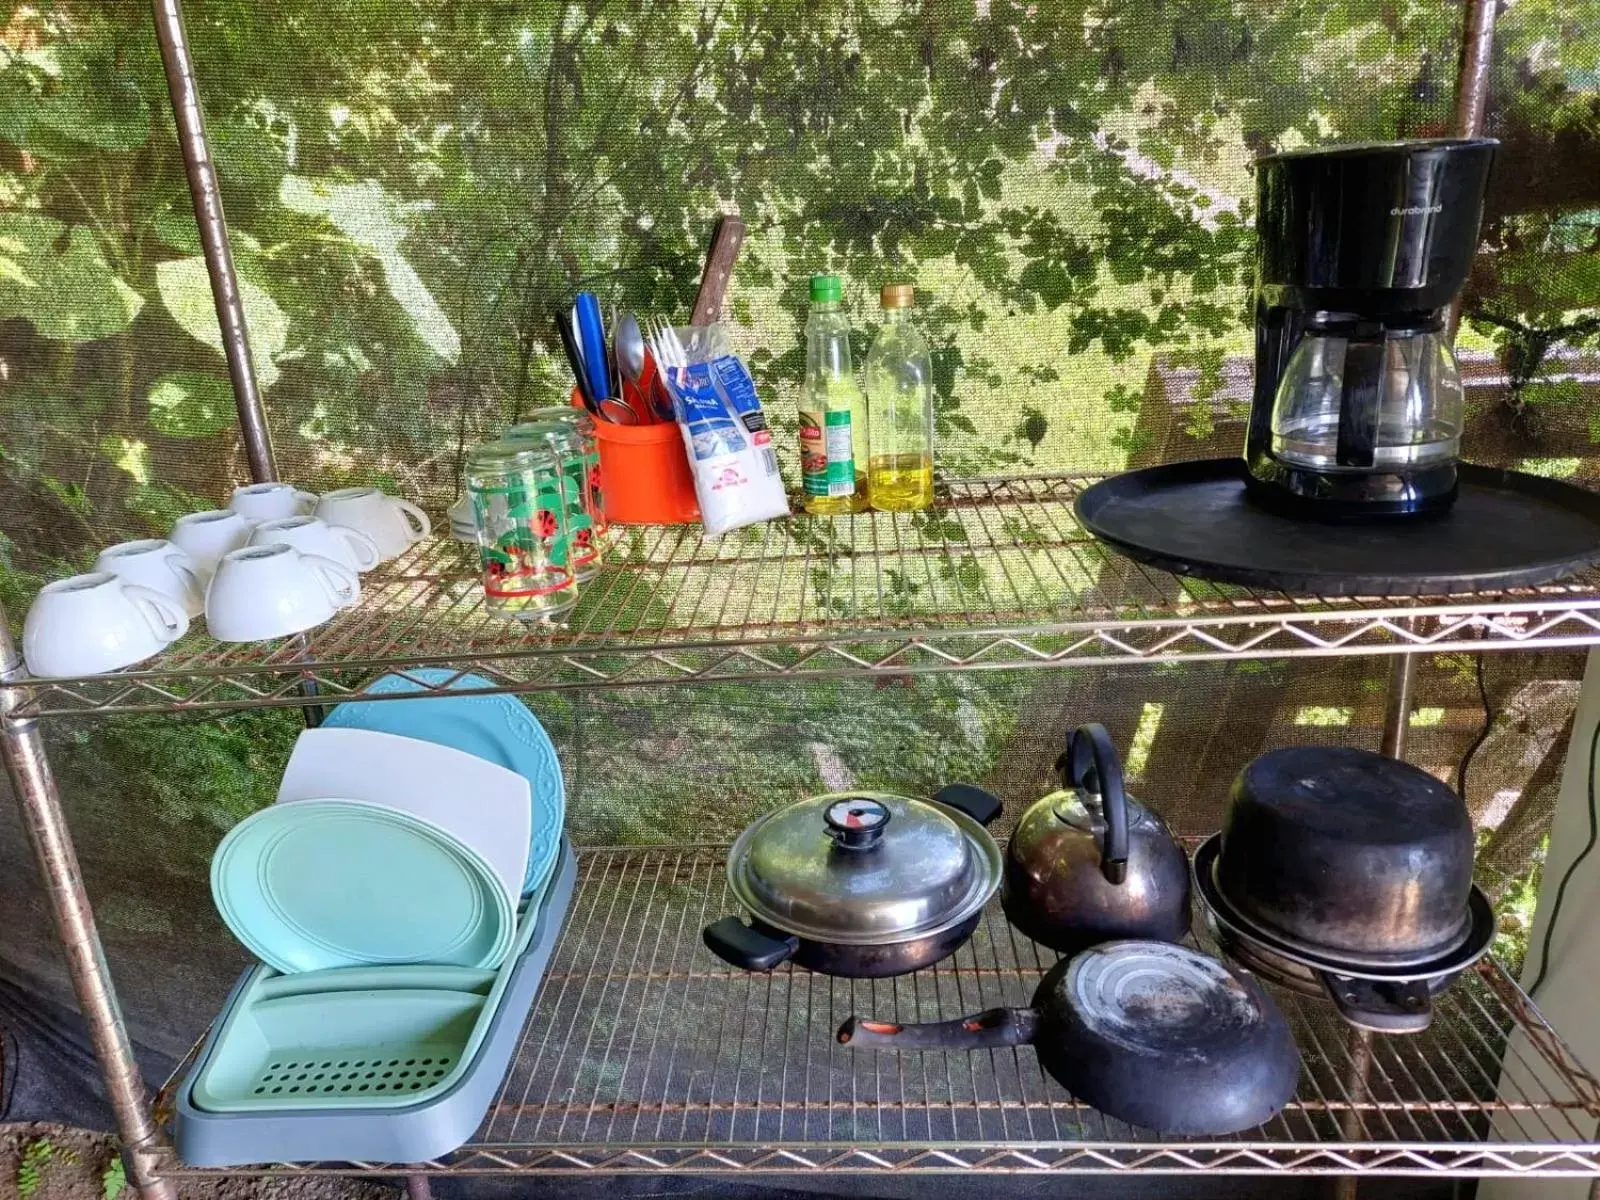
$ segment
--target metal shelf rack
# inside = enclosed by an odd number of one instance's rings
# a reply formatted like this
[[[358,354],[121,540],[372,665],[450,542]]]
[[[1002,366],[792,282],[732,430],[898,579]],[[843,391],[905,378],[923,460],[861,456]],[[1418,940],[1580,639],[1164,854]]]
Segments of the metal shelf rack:
[[[1326,1004],[1279,994],[1304,1057],[1299,1097],[1259,1129],[1224,1139],[1173,1139],[1126,1125],[1083,1105],[1042,1072],[1032,1048],[977,1053],[873,1054],[837,1046],[834,1031],[852,1013],[898,1020],[939,1019],[1002,1004],[1023,1005],[1056,955],[1019,936],[993,904],[971,940],[950,959],[912,975],[878,981],[835,979],[788,966],[766,977],[726,967],[701,948],[700,927],[736,906],[725,885],[723,849],[707,847],[596,849],[581,854],[579,892],[511,1070],[479,1135],[452,1155],[428,1164],[337,1163],[254,1167],[265,1172],[367,1174],[802,1172],[939,1173],[1150,1172],[1463,1175],[1520,1172],[1600,1177],[1600,1145],[1580,1122],[1600,1117],[1600,1082],[1579,1066],[1502,968],[1487,961],[1445,993],[1431,1029],[1421,1036],[1355,1040]],[[1557,1088],[1502,1093],[1498,1073],[1506,1055]]]
[[[428,540],[365,579],[363,602],[301,639],[240,646],[193,632],[158,659],[117,675],[36,683],[18,713],[39,716],[301,705],[307,681],[329,699],[353,699],[381,671],[434,662],[478,675],[494,690],[532,691],[797,677],[828,677],[1206,660],[1573,646],[1600,641],[1600,571],[1541,588],[1429,598],[1306,597],[1210,583],[1143,567],[1096,542],[1075,520],[1071,502],[1094,478],[1066,474],[947,482],[928,513],[791,518],[706,541],[697,526],[621,529],[600,577],[589,583],[565,625],[527,628],[484,609],[474,549],[449,540]]]
[[[478,1138],[439,1163],[266,1165],[264,1171],[406,1174],[415,1197],[432,1174],[631,1172],[1158,1172],[1330,1174],[1346,1197],[1359,1174],[1600,1176],[1600,1088],[1502,969],[1488,962],[1455,983],[1427,1034],[1406,1039],[1353,1036],[1319,1005],[1285,997],[1306,1061],[1298,1100],[1264,1128],[1218,1141],[1178,1141],[1126,1127],[1084,1107],[1042,1075],[1030,1050],[973,1056],[868,1057],[837,1048],[832,1030],[851,1010],[928,1017],[1026,999],[1049,957],[1013,933],[996,910],[955,958],[898,981],[848,982],[787,970],[762,978],[722,969],[696,948],[705,918],[731,909],[714,847],[588,850],[579,896],[505,1088]],[[628,533],[564,630],[526,631],[485,615],[462,548],[428,541],[370,580],[365,602],[309,637],[264,647],[227,647],[197,633],[141,668],[94,680],[31,680],[0,616],[0,744],[121,1136],[128,1179],[146,1200],[173,1200],[182,1175],[135,1063],[39,728],[40,717],[116,713],[228,710],[355,698],[376,673],[428,663],[474,672],[499,691],[1054,666],[1380,653],[1395,656],[1383,749],[1401,756],[1417,652],[1600,645],[1600,572],[1542,588],[1421,600],[1300,597],[1204,584],[1141,568],[1093,543],[1071,517],[1071,503],[1087,477],[1054,475],[948,483],[931,513],[776,522],[711,543],[684,529]],[[252,479],[277,478],[178,0],[151,2]],[[1465,3],[1455,130],[1481,132],[1496,9],[1494,0]]]

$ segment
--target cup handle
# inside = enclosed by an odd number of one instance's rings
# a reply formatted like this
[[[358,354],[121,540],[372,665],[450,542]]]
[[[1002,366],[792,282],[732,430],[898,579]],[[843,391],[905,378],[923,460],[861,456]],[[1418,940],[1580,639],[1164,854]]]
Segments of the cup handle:
[[[327,594],[336,607],[342,608],[354,602],[360,595],[359,579],[356,574],[341,564],[321,555],[305,554],[303,559],[316,570]]]
[[[170,568],[191,595],[202,601],[206,590],[205,584],[194,569],[190,558],[183,554],[168,555],[166,560]]]
[[[396,497],[390,497],[391,501],[400,509],[414,529],[413,541],[419,540],[430,535],[432,530],[431,521],[425,512],[414,504],[402,498]]]
[[[334,525],[329,527],[335,535],[343,539],[346,543],[355,560],[357,569],[361,571],[369,570],[377,566],[383,557],[376,543],[369,535],[352,527]]]
[[[304,505],[304,511],[308,513],[313,511],[320,499],[319,495],[295,488],[294,494],[297,505]]]
[[[189,629],[189,619],[185,611],[173,603],[170,598],[152,589],[138,585],[124,584],[124,592],[132,599],[158,640],[164,644],[170,644],[183,636]]]

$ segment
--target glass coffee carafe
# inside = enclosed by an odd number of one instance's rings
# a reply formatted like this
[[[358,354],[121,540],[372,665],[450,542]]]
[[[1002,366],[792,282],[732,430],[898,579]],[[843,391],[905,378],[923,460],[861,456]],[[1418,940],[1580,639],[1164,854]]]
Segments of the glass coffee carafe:
[[[1271,425],[1271,452],[1281,463],[1322,472],[1392,471],[1450,463],[1458,457],[1464,410],[1464,396],[1455,356],[1443,330],[1435,325],[1416,328],[1390,328],[1365,323],[1315,325],[1308,329],[1294,349],[1277,387]]]

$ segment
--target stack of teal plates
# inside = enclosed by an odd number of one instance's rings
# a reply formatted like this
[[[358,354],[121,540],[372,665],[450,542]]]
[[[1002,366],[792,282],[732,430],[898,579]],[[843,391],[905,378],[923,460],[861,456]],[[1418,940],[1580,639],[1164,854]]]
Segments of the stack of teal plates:
[[[260,960],[284,974],[376,965],[431,965],[493,970],[505,959],[515,935],[515,876],[503,882],[482,853],[436,824],[368,797],[358,800],[331,798],[277,804],[248,817],[226,835],[213,858],[211,880],[217,908],[232,931]],[[425,695],[408,700],[339,704],[328,716],[323,728],[367,730],[449,747],[507,769],[527,780],[533,809],[522,895],[530,895],[548,878],[559,854],[565,807],[561,772],[551,741],[527,707],[507,695]],[[382,677],[368,689],[377,695],[436,688],[470,691],[494,686],[479,677],[443,668],[421,668]]]

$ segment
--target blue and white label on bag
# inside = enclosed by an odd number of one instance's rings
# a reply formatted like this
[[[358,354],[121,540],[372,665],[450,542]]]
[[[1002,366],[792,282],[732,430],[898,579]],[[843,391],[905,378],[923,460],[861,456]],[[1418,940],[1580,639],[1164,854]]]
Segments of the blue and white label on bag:
[[[687,367],[676,389],[680,403],[680,418],[689,435],[690,448],[695,458],[702,461],[723,455],[736,454],[744,450],[746,441],[724,403],[713,380],[710,365],[696,362]]]
[[[772,436],[755,390],[754,382],[742,360],[732,354],[724,354],[716,358],[711,364],[715,379],[750,437],[751,444],[756,448],[764,469],[769,476],[775,476],[779,473],[776,455],[772,447]]]

